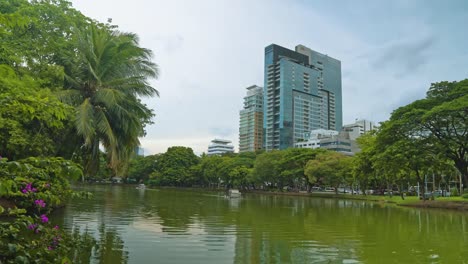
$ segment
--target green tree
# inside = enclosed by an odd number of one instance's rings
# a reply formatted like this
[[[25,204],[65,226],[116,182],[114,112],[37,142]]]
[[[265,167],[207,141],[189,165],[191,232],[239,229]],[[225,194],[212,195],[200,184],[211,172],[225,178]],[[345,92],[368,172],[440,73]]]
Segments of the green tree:
[[[216,155],[212,156],[203,155],[201,159],[198,170],[198,176],[200,185],[206,185],[209,187],[215,187],[219,186],[220,182],[220,174],[219,172],[221,168],[221,164],[224,158]]]
[[[171,147],[164,153],[159,156],[156,161],[156,171],[150,175],[150,182],[162,186],[191,186],[194,182],[192,167],[199,163],[199,158],[194,154],[192,148],[177,146],[175,147]]]
[[[21,78],[9,67],[5,65],[0,65],[0,103],[2,106],[0,109],[0,154],[12,160],[24,158],[31,156],[56,156],[60,149],[60,143],[66,141],[64,134],[70,122],[67,121],[72,118],[73,109],[59,101],[48,89],[39,89],[39,85],[32,77],[24,76]]]
[[[86,150],[85,163],[85,174],[90,175],[96,172],[99,166],[98,159],[100,144],[104,147],[108,156],[109,167],[117,174],[125,171],[127,163],[139,143],[138,137],[143,136],[145,124],[149,123],[154,114],[140,100],[137,96],[147,96],[158,95],[158,91],[149,84],[148,79],[157,77],[157,69],[155,64],[151,62],[152,51],[139,47],[137,35],[108,30],[108,28],[92,25],[80,31],[77,50],[80,59],[69,72],[66,72],[67,90],[61,93],[63,100],[76,107],[76,115],[74,121],[76,131],[83,139],[83,146]]]
[[[74,64],[74,59],[76,58],[77,34],[78,29],[86,27],[92,21],[72,7],[70,1],[60,0],[46,0],[38,1],[16,0],[0,1],[0,31],[2,38],[0,45],[0,63],[11,65],[19,73],[32,74],[41,86],[54,90],[63,88],[63,67],[67,68]]]
[[[137,180],[137,182],[147,181],[149,177],[150,174],[154,171],[155,171],[157,162],[159,155],[149,155],[147,156],[137,156],[133,158],[130,160],[127,178],[132,178]]]
[[[468,186],[468,92],[468,79],[458,82],[442,82],[432,84],[425,99],[410,104],[415,108],[412,111],[421,118],[421,123],[424,130],[430,132],[421,134],[430,140],[436,146],[438,150],[442,150],[446,157],[452,160],[455,166],[463,177],[464,186]]]
[[[233,187],[245,189],[250,185],[250,175],[254,162],[254,160],[248,157],[238,155],[233,157],[226,156],[222,157],[222,161],[219,170],[219,174],[226,188],[233,188]]]
[[[290,148],[282,151],[282,156],[278,163],[278,169],[281,171],[280,176],[295,190],[299,190],[304,186],[309,193],[311,189],[313,181],[311,182],[304,172],[304,169],[308,161],[313,160],[319,154],[325,151],[321,149],[295,148]]]
[[[358,185],[363,194],[366,195],[366,191],[369,187],[372,181],[376,179],[376,172],[374,168],[373,158],[376,154],[376,137],[377,137],[375,132],[370,132],[372,133],[367,133],[361,136],[357,139],[357,142],[361,150],[361,151],[356,154],[354,159],[352,171],[355,181]]]
[[[275,151],[265,152],[257,156],[257,157],[254,163],[253,177],[254,181],[258,183],[263,186],[268,187],[276,186],[278,189],[282,190],[284,183],[281,177],[281,173],[278,162],[282,157],[282,151],[273,150]]]
[[[432,84],[425,99],[418,100],[408,105],[396,109],[392,114],[390,120],[384,123],[377,139],[377,154],[375,160],[379,163],[374,167],[384,173],[391,173],[386,176],[393,176],[406,175],[402,171],[415,177],[425,193],[423,179],[443,164],[450,166],[446,160],[450,159],[463,176],[467,183],[468,149],[468,125],[466,117],[468,113],[468,79],[460,82],[444,82]]]
[[[352,164],[352,158],[341,153],[337,152],[329,151],[325,152],[317,155],[315,159],[309,161],[305,168],[305,173],[309,178],[310,181],[313,182],[319,179],[325,184],[334,187],[337,194],[338,188],[342,183],[347,183],[347,179],[351,178]]]
[[[422,188],[422,194],[426,193],[424,182],[425,176],[432,170],[432,166],[437,163],[439,159],[435,156],[434,149],[435,147],[429,138],[418,136],[422,131],[413,129],[415,125],[413,122],[417,122],[414,115],[408,114],[400,108],[392,113],[390,120],[382,123],[381,129],[376,142],[377,155],[374,158],[374,167],[379,175],[379,177],[387,177],[397,176],[396,174],[401,172],[412,175]]]

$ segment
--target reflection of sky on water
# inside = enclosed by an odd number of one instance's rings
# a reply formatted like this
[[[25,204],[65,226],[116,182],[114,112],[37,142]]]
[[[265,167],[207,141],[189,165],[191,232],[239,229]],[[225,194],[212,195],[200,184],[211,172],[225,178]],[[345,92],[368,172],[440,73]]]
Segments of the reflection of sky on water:
[[[401,263],[417,262],[423,259],[452,263],[468,258],[466,221],[466,215],[455,212],[417,210],[361,201],[272,196],[268,195],[245,195],[240,199],[228,199],[221,193],[207,193],[171,190],[137,190],[120,186],[92,186],[91,191],[96,194],[93,200],[75,200],[56,216],[57,221],[65,221],[64,226],[88,230],[102,243],[108,243],[113,250],[93,255],[98,257],[106,254],[119,263],[119,258],[128,258],[128,263],[355,263],[359,261],[366,263],[383,263],[387,260],[397,260]]]
[[[207,233],[202,223],[193,223],[187,228],[183,230],[175,228],[167,228],[158,223],[157,217],[150,219],[137,218],[129,228],[130,232],[127,232],[124,238],[127,247],[132,249],[130,255],[131,263],[150,263],[151,258],[157,258],[153,263],[231,263],[234,256],[233,245],[235,242],[235,236],[234,232],[231,236],[223,236]],[[151,257],[148,253],[148,248],[152,248]]]

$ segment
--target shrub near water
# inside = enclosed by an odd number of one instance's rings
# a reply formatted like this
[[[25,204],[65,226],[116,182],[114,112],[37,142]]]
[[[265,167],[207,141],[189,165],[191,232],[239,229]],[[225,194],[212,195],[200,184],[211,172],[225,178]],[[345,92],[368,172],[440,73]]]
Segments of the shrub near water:
[[[83,252],[91,251],[94,244],[93,239],[87,235],[81,235],[77,233],[71,234],[65,232],[58,226],[49,222],[49,213],[55,208],[63,205],[66,200],[74,195],[67,179],[81,176],[81,169],[71,162],[60,158],[51,158],[45,159],[29,158],[21,161],[8,162],[4,159],[0,159],[0,263],[69,263],[87,261],[79,259]]]

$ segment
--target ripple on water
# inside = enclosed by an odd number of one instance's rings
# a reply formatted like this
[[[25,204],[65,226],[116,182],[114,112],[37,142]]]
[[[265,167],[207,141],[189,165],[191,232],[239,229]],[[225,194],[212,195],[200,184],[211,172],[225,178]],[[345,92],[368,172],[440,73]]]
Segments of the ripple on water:
[[[431,262],[458,263],[468,258],[468,251],[464,243],[468,238],[466,216],[447,213],[434,213],[371,206],[367,203],[342,202],[335,200],[249,195],[247,199],[232,201],[217,196],[173,190],[151,191],[140,191],[119,186],[113,187],[104,186],[91,188],[95,195],[92,201],[74,201],[64,209],[63,222],[65,227],[87,229],[99,238],[108,236],[109,247],[120,253],[128,252],[128,263],[347,263],[380,263],[384,260],[390,260],[395,263],[416,263],[421,260]],[[117,259],[113,259],[113,263],[122,263]]]

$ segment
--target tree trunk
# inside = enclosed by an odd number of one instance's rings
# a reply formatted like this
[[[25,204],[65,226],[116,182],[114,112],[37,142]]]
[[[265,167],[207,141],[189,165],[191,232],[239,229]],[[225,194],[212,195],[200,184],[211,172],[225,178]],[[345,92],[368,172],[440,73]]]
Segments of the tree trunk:
[[[399,192],[402,199],[402,200],[406,199],[404,198],[403,187],[401,183],[398,188],[399,188]]]
[[[463,187],[467,187],[468,185],[468,161],[467,163],[464,159],[464,157],[454,160],[455,162],[455,166],[462,176],[462,181]],[[464,188],[460,188],[461,190],[462,191],[463,191]],[[461,191],[460,195],[464,194],[463,193]]]

